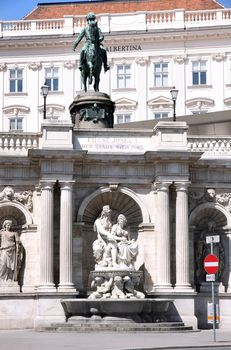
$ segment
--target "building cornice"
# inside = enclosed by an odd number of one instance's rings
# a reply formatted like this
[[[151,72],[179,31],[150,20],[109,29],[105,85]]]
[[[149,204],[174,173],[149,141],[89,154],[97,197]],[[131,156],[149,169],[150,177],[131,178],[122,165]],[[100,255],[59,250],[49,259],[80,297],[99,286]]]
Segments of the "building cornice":
[[[152,30],[147,32],[143,31],[136,31],[135,33],[123,31],[123,32],[105,33],[105,38],[104,42],[106,46],[115,45],[137,44],[159,42],[167,42],[183,40],[189,40],[191,41],[201,39],[209,40],[231,38],[231,27],[216,26],[216,28],[212,27],[195,28],[184,30]],[[27,36],[14,36],[0,39],[0,48],[8,49],[11,48],[34,48],[57,47],[67,47],[71,46],[74,40],[74,35],[60,35],[56,34],[56,35]]]

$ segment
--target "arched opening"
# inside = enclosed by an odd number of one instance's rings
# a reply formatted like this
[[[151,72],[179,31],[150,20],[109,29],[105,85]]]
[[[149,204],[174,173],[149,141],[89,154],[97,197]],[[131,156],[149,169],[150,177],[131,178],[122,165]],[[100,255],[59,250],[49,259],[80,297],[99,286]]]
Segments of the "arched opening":
[[[143,222],[143,214],[141,209],[136,200],[130,196],[126,191],[119,190],[113,191],[108,188],[103,190],[102,188],[96,191],[84,200],[78,211],[77,220],[81,227],[80,229],[82,253],[81,255],[82,263],[82,278],[84,291],[88,290],[88,279],[90,271],[94,270],[94,266],[95,264],[93,256],[92,245],[97,237],[93,229],[94,222],[100,215],[104,205],[109,205],[112,211],[112,224],[116,223],[118,215],[121,214],[125,215],[127,222],[127,226],[126,228],[129,232],[131,238],[137,239],[139,225]]]
[[[192,212],[189,219],[190,225],[190,242],[191,250],[190,255],[191,265],[195,268],[190,270],[192,271],[191,279],[198,292],[202,290],[201,286],[205,285],[206,279],[206,274],[203,263],[205,256],[211,253],[210,246],[206,241],[206,237],[211,236],[219,236],[220,243],[214,243],[214,253],[219,257],[219,269],[215,279],[226,288],[228,281],[228,266],[229,264],[227,260],[229,255],[228,246],[228,242],[226,233],[226,229],[229,222],[229,213],[227,213],[224,207],[214,203],[207,203],[199,206]]]
[[[12,220],[14,230],[16,230],[21,231],[24,225],[28,225],[32,223],[32,221],[30,217],[30,215],[25,213],[25,209],[20,208],[20,204],[10,203],[2,203],[0,206],[0,227],[2,227],[3,222],[6,220]]]

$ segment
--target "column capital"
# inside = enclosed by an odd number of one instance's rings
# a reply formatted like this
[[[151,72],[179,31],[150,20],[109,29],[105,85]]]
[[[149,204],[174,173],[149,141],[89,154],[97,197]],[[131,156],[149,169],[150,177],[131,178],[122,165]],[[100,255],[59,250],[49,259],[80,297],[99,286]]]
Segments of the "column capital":
[[[70,189],[71,189],[75,183],[75,180],[63,180],[59,181],[59,184],[61,189],[67,189],[65,190]]]
[[[174,182],[175,188],[176,186],[176,191],[180,191],[185,192],[183,191],[188,191],[188,188],[191,183],[192,182],[186,181],[182,181],[180,182]]]
[[[173,183],[171,182],[154,182],[153,187],[158,191],[167,191],[165,192],[169,191],[169,186]]]
[[[55,186],[56,181],[52,180],[40,180],[39,185],[41,189],[48,188],[46,189],[53,188],[54,184]]]

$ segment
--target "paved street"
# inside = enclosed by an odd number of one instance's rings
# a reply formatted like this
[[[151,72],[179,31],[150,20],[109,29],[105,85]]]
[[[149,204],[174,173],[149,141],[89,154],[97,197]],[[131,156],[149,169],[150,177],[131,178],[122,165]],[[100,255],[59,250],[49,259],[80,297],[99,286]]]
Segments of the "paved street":
[[[204,349],[220,349],[220,347],[231,350],[231,331],[217,331],[217,343],[213,343],[213,335],[211,330],[207,331],[183,333],[124,333],[51,333],[18,330],[12,331],[2,331],[0,333],[0,350],[70,350],[74,349],[83,350],[133,350],[137,349],[141,350],[152,349],[175,349],[179,348],[184,349],[188,348],[195,349],[199,346]]]
[[[218,350],[231,349],[231,346],[226,347],[218,346],[218,347],[216,346],[211,348],[213,349],[211,350]],[[180,347],[180,350],[189,350],[187,349],[194,350],[198,350],[198,347],[192,347],[188,348],[190,347],[184,348]],[[199,347],[200,350],[208,350],[209,348],[209,346],[205,347]],[[165,350],[176,349],[175,347],[173,348],[165,348]],[[149,350],[151,350],[150,348]]]

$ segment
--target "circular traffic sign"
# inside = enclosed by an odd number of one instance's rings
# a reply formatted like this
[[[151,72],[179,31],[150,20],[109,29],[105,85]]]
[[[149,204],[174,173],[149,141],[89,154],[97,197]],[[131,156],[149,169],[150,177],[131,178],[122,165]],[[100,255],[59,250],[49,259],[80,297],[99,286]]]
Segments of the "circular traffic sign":
[[[212,254],[210,254],[206,256],[204,260],[204,267],[205,271],[209,274],[215,274],[218,270],[219,265],[219,261],[216,255]]]

